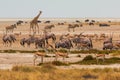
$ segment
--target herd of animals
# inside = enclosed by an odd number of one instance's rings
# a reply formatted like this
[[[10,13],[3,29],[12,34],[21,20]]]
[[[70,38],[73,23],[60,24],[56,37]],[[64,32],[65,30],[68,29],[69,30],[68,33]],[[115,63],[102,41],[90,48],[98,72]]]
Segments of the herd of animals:
[[[68,25],[67,29],[70,33],[70,29],[72,29],[73,32],[75,32],[75,28],[79,27],[83,27],[82,21],[81,23],[79,20],[77,20],[73,23],[61,22],[57,22],[59,23],[55,25],[51,23],[52,22],[48,20],[42,23],[48,24],[44,27],[44,30],[49,30],[51,33],[51,29],[58,25],[59,27],[59,25],[63,25],[67,24]],[[16,23],[9,26],[7,26],[5,27],[6,33],[6,34],[10,32],[12,32],[13,34],[14,29],[18,27],[16,26],[18,26],[24,23],[25,24],[29,23],[26,21],[25,22],[21,20],[17,21]],[[89,25],[90,26],[94,26],[92,25],[98,24],[100,28],[101,27],[107,27],[111,25],[109,24],[103,23],[95,22],[95,20],[87,20],[89,19],[85,20],[85,23]],[[35,31],[33,27],[30,27],[30,32],[32,28],[34,33],[36,32],[36,30]],[[43,22],[38,20],[37,23],[41,23]],[[38,24],[37,25],[39,28]],[[109,23],[110,23],[110,22],[109,21]],[[35,29],[36,29],[36,28],[35,28]]]
[[[27,38],[25,37],[20,39],[20,45],[24,47],[25,47],[26,44],[29,48],[31,44],[34,44],[35,46],[35,48],[44,48],[46,44],[50,44],[51,44],[51,43],[49,43],[49,39],[52,39],[52,44],[52,46],[53,44],[55,48],[59,48],[72,49],[93,49],[93,40],[97,40],[97,36],[98,38],[97,34],[91,35],[86,35],[82,34],[85,32],[79,33],[81,34],[70,35],[69,33],[67,34],[63,34],[59,37],[60,38],[56,40],[56,36],[57,37],[54,33],[50,33],[46,31],[44,31],[44,34],[39,36],[40,37],[33,35],[29,35],[29,37]],[[119,49],[120,47],[120,41],[117,41],[113,43],[113,34],[112,32],[110,37],[106,36],[104,35],[106,34],[101,34],[100,36],[104,41],[103,40],[103,45],[102,49],[104,50],[108,49],[112,50],[113,49]],[[16,35],[12,34],[5,34],[2,38],[3,44],[6,46],[12,46],[12,45],[17,39],[16,40]]]
[[[52,33],[51,34],[51,29],[55,27],[55,25],[53,24],[49,24],[52,22],[48,20],[43,23],[47,24],[44,28],[43,33],[45,34],[38,36],[40,37],[36,36],[37,32],[38,32],[39,35],[39,27],[38,23],[42,23],[43,22],[38,20],[38,19],[42,12],[41,10],[38,15],[31,21],[30,22],[30,34],[28,38],[25,37],[20,39],[20,42],[19,42],[21,46],[26,47],[25,45],[27,45],[29,48],[31,44],[34,44],[35,46],[35,48],[41,48],[45,50],[46,51],[48,47],[50,47],[55,51],[58,53],[56,55],[56,61],[58,56],[63,56],[63,58],[69,54],[65,54],[57,52],[57,50],[59,48],[63,48],[68,50],[69,53],[70,49],[87,49],[89,50],[94,48],[93,43],[94,38],[96,40],[98,39],[98,35],[97,34],[89,35],[90,34],[86,35],[82,34],[85,32],[83,32],[79,34],[72,35],[68,34],[61,34],[58,40],[56,34]],[[4,45],[7,46],[12,46],[12,45],[16,40],[17,42],[16,35],[19,35],[17,34],[8,34],[11,32],[13,33],[14,29],[18,27],[16,26],[19,26],[24,23],[26,24],[29,22],[25,22],[21,20],[20,20],[16,22],[17,23],[6,27],[5,26],[6,32],[7,33],[3,35],[2,40]],[[103,45],[102,49],[104,50],[111,49],[109,50],[115,49],[119,49],[120,47],[120,41],[118,41],[114,43],[113,42],[113,33],[111,33],[110,37],[106,36],[105,34],[101,34],[100,36],[100,40],[102,38],[104,40],[102,44],[103,44]],[[61,23],[60,21],[57,25],[65,25],[66,23],[68,26],[68,28],[67,28],[70,33],[70,29],[73,29],[73,33],[74,32],[76,27],[83,27],[83,24],[78,20],[76,20],[75,23],[71,24],[67,24],[68,23],[66,22]],[[85,22],[86,23],[91,26],[91,25],[95,25],[97,23],[100,27],[109,26],[111,25],[104,23],[99,23],[94,20],[92,20],[86,19]],[[35,61],[37,58],[37,56],[42,56],[42,59],[44,55],[45,56],[42,52],[42,54],[38,52],[35,53],[34,63],[35,65]],[[49,42],[49,39],[52,39],[52,43]],[[31,36],[31,32],[33,31],[33,33]],[[111,23],[111,21],[107,22],[110,23]]]

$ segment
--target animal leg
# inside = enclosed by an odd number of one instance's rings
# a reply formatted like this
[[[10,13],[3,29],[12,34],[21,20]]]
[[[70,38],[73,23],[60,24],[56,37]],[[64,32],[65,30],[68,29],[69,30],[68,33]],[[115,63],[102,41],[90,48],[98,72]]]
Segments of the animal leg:
[[[40,25],[36,24],[37,25],[38,33],[39,35],[39,26]]]
[[[32,28],[33,30],[33,25],[34,24],[30,23],[30,35],[31,33]]]
[[[55,56],[55,61],[57,61],[58,57],[57,53]]]
[[[37,55],[34,55],[33,64],[35,67],[35,62],[37,58]]]
[[[43,56],[41,56],[41,63],[43,63]]]
[[[63,56],[63,63],[65,60],[65,56]]]

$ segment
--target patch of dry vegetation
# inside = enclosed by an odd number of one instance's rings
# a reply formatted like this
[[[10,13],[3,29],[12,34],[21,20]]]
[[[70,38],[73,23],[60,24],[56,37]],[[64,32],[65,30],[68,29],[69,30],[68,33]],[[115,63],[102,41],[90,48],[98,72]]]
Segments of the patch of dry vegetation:
[[[51,64],[46,64],[44,65],[40,66],[42,67],[36,67],[20,66],[16,66],[12,68],[14,69],[10,70],[0,70],[0,80],[59,80],[57,79],[62,80],[120,80],[120,69],[112,69],[108,68],[102,69],[58,69],[54,66]]]
[[[76,64],[89,65],[96,64],[105,65],[116,64],[120,64],[120,58],[116,57],[109,58],[104,60],[104,62],[101,60],[100,59],[98,63],[97,61],[93,56],[89,55],[87,56],[81,61],[75,62],[70,64]]]

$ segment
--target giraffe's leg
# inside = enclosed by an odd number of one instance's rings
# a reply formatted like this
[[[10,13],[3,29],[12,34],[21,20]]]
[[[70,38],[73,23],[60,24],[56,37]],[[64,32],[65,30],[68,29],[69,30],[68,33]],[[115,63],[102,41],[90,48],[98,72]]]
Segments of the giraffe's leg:
[[[31,35],[32,24],[30,22],[30,33]]]
[[[34,32],[33,30],[34,34],[36,34],[36,25],[34,28]]]
[[[39,33],[39,27],[38,22],[36,25],[38,30],[38,35]]]

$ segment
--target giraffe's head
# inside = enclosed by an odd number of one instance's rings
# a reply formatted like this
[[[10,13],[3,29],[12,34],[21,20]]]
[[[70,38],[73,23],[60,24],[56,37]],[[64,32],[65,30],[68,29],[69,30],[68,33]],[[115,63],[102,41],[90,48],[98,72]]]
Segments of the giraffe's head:
[[[42,11],[39,12],[42,13]]]

